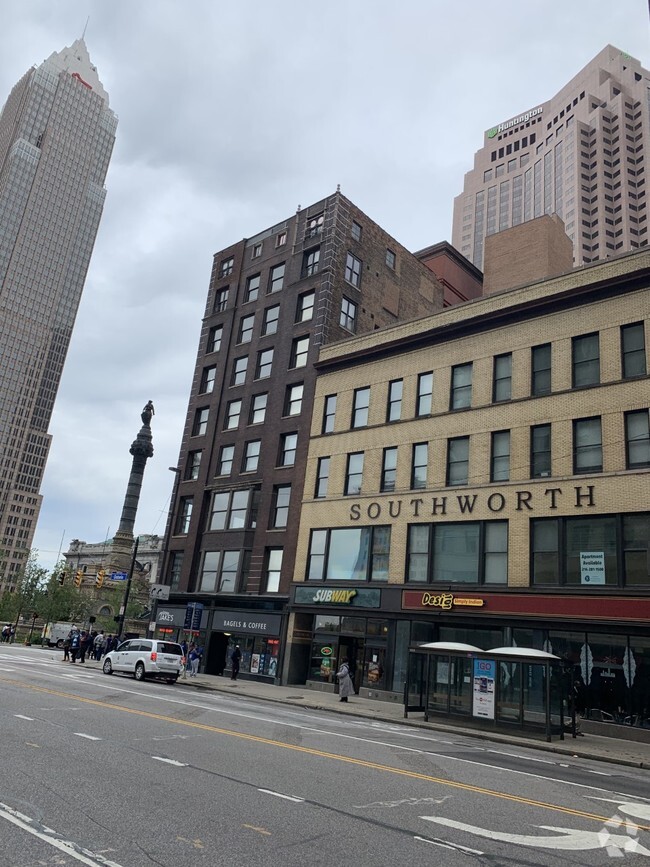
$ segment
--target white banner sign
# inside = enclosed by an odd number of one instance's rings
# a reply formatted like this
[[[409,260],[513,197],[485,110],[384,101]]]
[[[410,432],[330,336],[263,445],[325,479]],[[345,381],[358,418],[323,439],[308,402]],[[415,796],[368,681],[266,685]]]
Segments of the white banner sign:
[[[605,556],[604,552],[580,552],[581,583],[584,585],[605,585]]]

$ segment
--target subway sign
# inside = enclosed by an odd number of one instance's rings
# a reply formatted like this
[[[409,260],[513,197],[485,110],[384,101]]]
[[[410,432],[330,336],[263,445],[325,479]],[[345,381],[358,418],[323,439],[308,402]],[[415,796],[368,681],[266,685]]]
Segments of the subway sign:
[[[381,593],[380,589],[360,588],[345,588],[302,585],[295,588],[294,601],[295,605],[318,606],[328,605],[361,608],[379,608],[381,604]]]
[[[487,136],[490,140],[500,133],[505,131],[521,123],[527,122],[531,119],[543,113],[543,107],[540,106],[533,109],[508,121],[491,128],[487,132]]]

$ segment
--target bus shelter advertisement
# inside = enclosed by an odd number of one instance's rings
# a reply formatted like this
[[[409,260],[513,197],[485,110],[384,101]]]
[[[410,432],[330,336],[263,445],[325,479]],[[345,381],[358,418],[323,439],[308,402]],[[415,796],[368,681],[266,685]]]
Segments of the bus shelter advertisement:
[[[495,719],[495,690],[496,660],[474,659],[473,691],[473,716],[482,718]]]

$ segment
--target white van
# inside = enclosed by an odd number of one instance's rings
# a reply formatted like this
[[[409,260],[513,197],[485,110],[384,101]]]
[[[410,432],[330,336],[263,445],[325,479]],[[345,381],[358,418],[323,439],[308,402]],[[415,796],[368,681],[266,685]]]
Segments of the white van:
[[[49,623],[43,630],[42,637],[42,644],[51,647],[55,646],[61,648],[65,639],[71,631],[73,624],[64,622]]]

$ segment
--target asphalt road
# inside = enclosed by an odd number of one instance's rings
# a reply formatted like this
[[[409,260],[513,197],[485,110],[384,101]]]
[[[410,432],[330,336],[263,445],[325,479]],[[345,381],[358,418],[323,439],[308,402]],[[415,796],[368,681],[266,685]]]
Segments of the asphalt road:
[[[215,693],[205,694],[156,682],[137,683],[130,678],[67,664],[40,648],[0,645],[0,713],[2,770],[0,776],[0,856],[7,867],[86,864],[125,867],[217,865],[273,865],[381,867],[385,865],[521,865],[608,864],[613,856],[632,864],[650,864],[650,772],[518,748],[490,747],[488,742]]]

